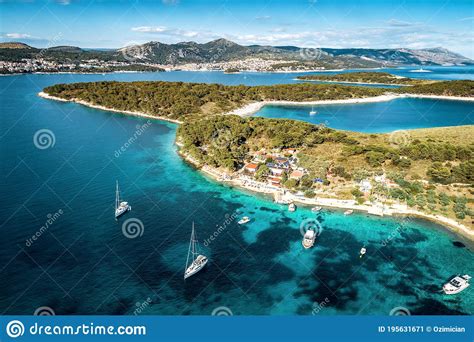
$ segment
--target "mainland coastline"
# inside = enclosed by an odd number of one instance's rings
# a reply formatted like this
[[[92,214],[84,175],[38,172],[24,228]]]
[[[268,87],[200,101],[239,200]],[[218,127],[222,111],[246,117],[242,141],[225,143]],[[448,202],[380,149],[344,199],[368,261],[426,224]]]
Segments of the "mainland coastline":
[[[299,203],[308,206],[313,206],[317,205],[323,207],[343,209],[349,209],[366,212],[370,214],[381,216],[396,216],[417,217],[438,223],[450,231],[461,235],[469,240],[474,241],[474,230],[460,223],[453,219],[439,215],[428,214],[415,209],[411,209],[405,205],[397,204],[386,207],[381,207],[373,205],[362,204],[358,204],[353,200],[345,200],[334,198],[308,198],[292,194],[288,191],[285,195],[287,200]],[[250,116],[266,105],[285,105],[294,106],[326,104],[345,104],[390,101],[394,99],[406,97],[425,98],[448,100],[467,101],[474,101],[474,97],[464,97],[410,94],[390,94],[364,98],[337,100],[303,101],[263,101],[250,103],[227,113],[242,116]],[[220,170],[201,163],[182,151],[180,142],[176,141],[179,155],[187,162],[216,181],[257,193],[274,195],[276,191],[254,181],[250,183],[243,182],[238,179],[229,179],[228,175]],[[42,98],[64,102],[72,102],[96,109],[140,117],[171,122],[179,125],[184,122],[177,120],[161,116],[151,115],[144,112],[121,110],[93,104],[89,102],[74,98],[70,99],[64,99],[42,91],[37,94]]]

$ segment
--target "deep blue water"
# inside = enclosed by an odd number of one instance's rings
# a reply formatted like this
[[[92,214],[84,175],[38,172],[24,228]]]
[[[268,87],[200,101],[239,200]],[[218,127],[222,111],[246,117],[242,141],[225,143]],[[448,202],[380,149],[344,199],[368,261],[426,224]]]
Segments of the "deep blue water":
[[[299,225],[306,219],[315,217],[309,209],[300,208],[294,213],[264,197],[225,187],[210,180],[183,162],[176,152],[174,141],[176,125],[155,121],[119,155],[115,152],[128,143],[145,120],[87,108],[76,104],[49,101],[36,96],[43,87],[57,83],[110,79],[127,80],[166,78],[178,80],[235,83],[234,75],[214,73],[170,73],[162,74],[67,75],[29,75],[0,77],[2,115],[1,138],[0,219],[1,225],[0,254],[0,314],[32,314],[38,307],[49,306],[59,314],[131,314],[146,301],[142,314],[187,314],[206,315],[223,305],[236,314],[312,314],[315,304],[326,302],[317,314],[387,314],[395,307],[406,307],[413,314],[474,314],[474,291],[470,288],[461,295],[446,297],[438,290],[454,273],[474,274],[473,246],[464,240],[465,247],[455,247],[452,242],[463,240],[435,224],[415,219],[380,218],[356,213],[346,218],[340,211],[324,211],[316,216],[324,228],[314,249],[302,250]],[[197,233],[202,242],[230,217],[232,222],[204,249],[211,260],[204,271],[184,282],[182,278],[192,220],[196,223]],[[113,218],[114,188],[116,178],[120,182],[124,198],[131,203],[133,210],[117,222]],[[133,240],[122,235],[122,224],[129,218],[139,219],[144,225],[143,235]],[[49,129],[54,135],[54,146],[39,150],[32,139],[39,129]],[[25,241],[41,229],[48,215],[64,211],[31,245]],[[249,83],[269,83],[282,81],[275,74],[247,79]],[[254,218],[247,226],[238,226],[232,218],[237,213]],[[367,258],[359,259],[358,252],[363,244],[368,248]]]
[[[365,132],[389,132],[394,130],[450,126],[469,125],[474,123],[474,102],[411,98],[402,98],[384,102],[335,105],[317,105],[313,107],[317,114],[310,116],[311,106],[277,106],[271,105],[265,106],[254,115],[271,118],[285,118],[305,121],[317,124],[323,123],[327,126],[337,129]]]

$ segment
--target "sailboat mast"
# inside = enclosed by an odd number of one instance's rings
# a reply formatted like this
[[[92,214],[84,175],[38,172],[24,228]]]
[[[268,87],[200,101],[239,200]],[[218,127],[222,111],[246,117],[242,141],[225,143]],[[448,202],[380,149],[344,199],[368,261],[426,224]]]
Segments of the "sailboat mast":
[[[116,210],[119,206],[119,190],[118,181],[116,181],[116,195],[115,204],[115,208]]]
[[[192,249],[193,261],[195,258],[196,253],[197,255],[196,248],[196,241],[195,234],[194,223],[193,221],[192,232]]]
[[[194,245],[193,241],[194,237],[194,221],[192,227],[192,232],[190,240],[190,245],[189,243],[187,258],[185,268],[185,275],[189,264],[189,258],[191,252],[193,256],[192,260],[194,261]]]

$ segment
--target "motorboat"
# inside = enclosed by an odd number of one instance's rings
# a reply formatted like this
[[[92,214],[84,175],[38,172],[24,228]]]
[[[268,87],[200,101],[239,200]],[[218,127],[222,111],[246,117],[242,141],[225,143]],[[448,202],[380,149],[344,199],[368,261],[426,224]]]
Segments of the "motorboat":
[[[316,238],[316,233],[314,229],[310,228],[311,229],[308,229],[304,235],[302,242],[303,247],[306,249],[307,249],[313,246],[315,242]]]
[[[455,294],[459,293],[464,290],[468,287],[470,286],[469,281],[472,278],[468,275],[458,275],[453,278],[447,283],[443,286],[443,290],[445,294]]]
[[[243,218],[238,221],[238,224],[242,225],[248,223],[250,220],[250,218],[246,216],[243,217]]]

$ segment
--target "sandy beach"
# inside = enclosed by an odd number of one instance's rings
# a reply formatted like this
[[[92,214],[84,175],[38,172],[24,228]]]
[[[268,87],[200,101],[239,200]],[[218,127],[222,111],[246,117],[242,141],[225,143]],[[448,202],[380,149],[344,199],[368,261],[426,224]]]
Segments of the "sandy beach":
[[[248,116],[252,115],[261,109],[264,105],[272,105],[295,106],[309,106],[314,105],[337,104],[351,104],[360,103],[379,102],[390,101],[394,99],[400,97],[397,95],[381,95],[381,96],[362,98],[353,99],[331,100],[307,101],[296,102],[294,101],[263,101],[250,103],[244,106],[226,113],[229,114],[233,114],[241,116]]]
[[[328,105],[329,104],[355,104],[360,103],[383,102],[401,98],[424,98],[444,100],[465,101],[474,101],[474,97],[465,97],[443,96],[428,95],[408,94],[389,94],[373,97],[361,98],[337,100],[302,101],[301,102],[289,101],[267,101],[253,102],[245,105],[237,109],[227,112],[226,114],[238,115],[243,117],[252,115],[259,111],[263,107],[267,105],[296,106]]]
[[[410,86],[412,85],[402,84],[393,84],[385,83],[369,82],[365,82],[345,81],[336,81],[328,80],[320,79],[322,80],[314,79],[302,79],[294,78],[293,80],[297,81],[306,82],[316,82],[329,83],[344,84],[348,84],[369,85],[376,85],[397,86]]]
[[[117,110],[115,109],[97,105],[84,101],[77,99],[66,100],[58,97],[52,96],[44,92],[39,92],[38,95],[40,97],[52,100],[64,102],[72,102],[76,103],[96,109],[131,115],[145,118],[162,120],[165,121],[172,122],[177,124],[181,124],[182,122],[178,120],[171,119],[166,117],[156,116],[150,115],[143,112],[131,111]]]

